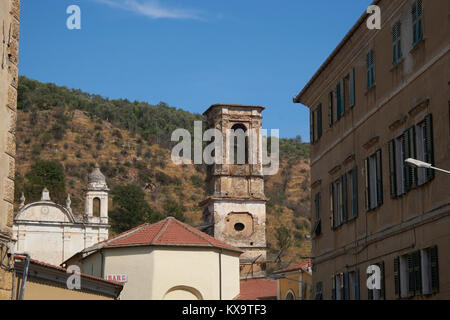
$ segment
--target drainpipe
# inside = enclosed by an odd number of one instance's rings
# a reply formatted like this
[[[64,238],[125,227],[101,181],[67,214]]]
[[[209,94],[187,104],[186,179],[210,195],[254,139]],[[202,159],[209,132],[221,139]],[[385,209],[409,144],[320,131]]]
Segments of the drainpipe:
[[[30,255],[26,253],[22,254],[19,254],[26,257],[25,262],[25,264],[23,272],[21,285],[19,297],[19,300],[23,300],[24,292],[27,279],[29,266],[30,262]]]
[[[219,300],[222,300],[222,268],[221,257],[223,250],[224,249],[220,249],[219,254]]]

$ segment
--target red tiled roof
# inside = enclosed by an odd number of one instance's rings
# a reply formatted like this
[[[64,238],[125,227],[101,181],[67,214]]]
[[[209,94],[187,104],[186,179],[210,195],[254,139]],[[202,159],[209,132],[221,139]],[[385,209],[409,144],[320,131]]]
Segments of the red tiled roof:
[[[293,265],[290,266],[286,268],[275,271],[274,274],[282,273],[292,271],[300,270],[304,270],[307,268],[311,268],[311,259],[308,259],[300,263]]]
[[[92,247],[102,247],[102,248],[141,245],[191,246],[210,247],[220,248],[238,252],[242,252],[241,250],[218,240],[200,231],[193,227],[179,221],[172,217],[167,218],[154,224],[144,224],[115,236],[99,243]],[[90,251],[89,247],[86,251]]]
[[[240,295],[238,300],[262,300],[277,299],[277,280],[268,278],[258,278],[254,279],[240,280]]]
[[[36,264],[44,267],[61,271],[65,273],[67,272],[67,269],[62,267],[53,265],[48,263],[33,259],[30,258],[30,263]],[[112,281],[108,280],[98,277],[82,273],[79,274],[83,277],[88,278],[99,281],[104,282],[118,286],[123,287],[123,284],[115,281]],[[14,255],[14,259],[24,260],[27,258],[26,257],[22,255]]]

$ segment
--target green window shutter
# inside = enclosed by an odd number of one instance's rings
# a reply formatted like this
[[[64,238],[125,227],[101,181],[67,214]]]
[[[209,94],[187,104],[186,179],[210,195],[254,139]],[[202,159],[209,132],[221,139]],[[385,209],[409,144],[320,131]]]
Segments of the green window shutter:
[[[383,204],[383,189],[382,170],[382,153],[380,148],[376,153],[376,171],[377,178],[376,176],[377,182],[377,206]]]
[[[350,273],[346,272],[343,274],[344,286],[344,292],[343,299],[346,300],[350,300],[350,285],[349,274]]]
[[[366,56],[366,87],[368,91],[371,87],[370,80],[371,79],[370,72],[370,51],[369,51]]]
[[[336,279],[334,275],[332,278],[332,300],[336,300]]]
[[[365,199],[366,209],[369,210],[370,210],[371,206],[370,191],[370,175],[369,162],[369,158],[366,158],[365,163]]]
[[[352,181],[352,216],[354,217],[358,216],[358,168],[356,165],[352,170],[352,175],[351,173]]]
[[[311,110],[310,128],[310,138],[312,143],[316,142],[315,141],[315,122],[314,111]]]
[[[410,253],[407,255],[408,269],[408,293],[409,297],[410,297],[414,296],[415,292],[415,279],[414,264],[413,255],[414,254]]]
[[[432,248],[431,246],[429,253],[430,253],[431,267],[431,276],[432,292],[435,293],[439,292],[439,276],[438,255],[438,250],[437,246],[433,246]]]
[[[322,135],[322,104],[319,104],[317,111],[317,123],[318,139],[320,139]]]
[[[379,265],[381,272],[381,281],[380,300],[385,300],[385,265],[383,260]]]
[[[344,213],[343,215],[344,207],[343,188],[343,177],[342,175],[339,179],[339,187],[338,185],[339,191],[339,207],[340,205],[339,212],[338,226],[344,223]]]
[[[413,252],[414,277],[415,283],[415,295],[421,295],[422,293],[422,285],[421,266],[421,252],[420,250]]]
[[[348,220],[348,196],[347,179],[347,175],[344,174],[342,177],[342,183],[341,181],[342,189],[342,213],[343,217],[342,221],[345,222]]]
[[[373,291],[375,290],[368,289],[368,300],[373,300]]]
[[[337,119],[339,119],[341,118],[342,108],[342,104],[341,93],[342,95],[341,90],[340,82],[336,87],[336,100],[337,108],[336,106],[337,114]]]
[[[394,24],[392,29],[393,45],[393,65],[397,64],[400,60],[402,56],[401,41],[401,22],[399,21]]]
[[[400,280],[400,259],[398,256],[394,258],[394,273],[395,291],[395,295],[397,299],[401,297]]]
[[[329,198],[330,206],[330,226],[332,230],[334,227],[334,190],[333,183],[331,183],[330,186],[330,200]]]
[[[356,269],[354,272],[354,299],[356,300],[360,300],[360,284],[359,273],[359,269]]]
[[[404,186],[405,192],[407,192],[411,189],[412,185],[412,167],[405,164],[403,168],[404,170]],[[410,149],[409,136],[410,132],[411,131],[407,130],[403,133],[402,137],[403,153],[403,162],[408,158],[410,157]]]
[[[353,67],[350,71],[349,78],[349,105],[350,107],[354,107],[355,103],[355,70]]]
[[[345,106],[346,102],[345,95],[345,80],[346,79],[342,78],[340,83],[341,89],[341,101],[342,99],[341,106],[342,106],[341,111],[341,116],[343,116],[345,112]]]
[[[410,156],[408,157],[412,158],[417,159],[416,139],[415,126],[413,126],[409,129],[410,131],[409,137],[410,149]],[[417,172],[417,168],[413,168],[411,172],[411,188],[415,188],[417,185],[417,179],[418,175]]]
[[[389,167],[390,173],[390,192],[391,198],[393,198],[397,197],[397,178],[396,167],[395,146],[395,140],[391,140],[389,143],[389,163],[390,169]]]
[[[330,92],[329,95],[329,126],[331,127],[333,123],[333,92]]]
[[[430,114],[425,117],[425,138],[424,136],[425,142],[425,161],[434,165],[434,158],[433,137],[433,127],[432,114]],[[432,169],[426,169],[426,176],[428,182],[434,178],[434,170]]]

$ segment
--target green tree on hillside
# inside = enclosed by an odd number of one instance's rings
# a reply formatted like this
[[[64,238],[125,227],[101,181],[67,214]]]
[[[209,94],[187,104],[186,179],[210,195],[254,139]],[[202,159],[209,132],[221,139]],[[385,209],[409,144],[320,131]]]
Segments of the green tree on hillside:
[[[157,222],[165,217],[159,212],[150,207],[150,206],[145,199],[145,193],[141,188],[132,184],[124,186],[118,186],[112,190],[113,208],[109,213],[110,218],[113,231],[120,233],[135,227],[144,223],[150,223]]]
[[[31,167],[29,171],[25,176],[26,180],[23,186],[25,195],[27,202],[31,202],[40,200],[43,188],[47,188],[50,192],[50,195],[53,201],[59,203],[63,203],[66,197],[65,184],[65,174],[62,165],[56,161],[49,161],[38,159]]]

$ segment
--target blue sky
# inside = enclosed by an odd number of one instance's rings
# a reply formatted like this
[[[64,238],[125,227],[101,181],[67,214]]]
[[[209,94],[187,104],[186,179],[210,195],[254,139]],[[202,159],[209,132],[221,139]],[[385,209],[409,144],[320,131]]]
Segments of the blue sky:
[[[22,0],[19,73],[44,82],[51,82],[112,98],[124,98],[156,104],[161,101],[189,111],[201,113],[213,103],[257,104],[266,106],[262,125],[267,129],[279,128],[281,137],[301,135],[304,141],[309,141],[309,117],[307,108],[292,102],[293,97],[299,92],[373,0],[280,0],[62,0]],[[67,30],[67,7],[74,4],[81,8],[81,30]]]

